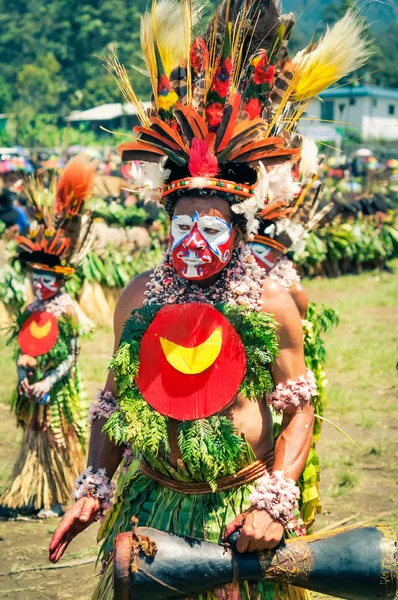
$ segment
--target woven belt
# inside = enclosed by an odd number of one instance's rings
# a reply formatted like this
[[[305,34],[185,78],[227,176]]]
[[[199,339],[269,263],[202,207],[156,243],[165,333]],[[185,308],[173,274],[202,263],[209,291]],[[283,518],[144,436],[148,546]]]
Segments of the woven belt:
[[[216,491],[223,491],[242,486],[243,485],[252,482],[261,477],[266,469],[270,472],[273,466],[274,454],[273,449],[262,458],[243,468],[234,475],[230,475],[216,480],[217,487]],[[210,485],[206,482],[182,482],[171,479],[151,467],[146,460],[142,457],[140,463],[140,471],[150,479],[157,482],[162,486],[183,494],[202,494],[213,493]]]

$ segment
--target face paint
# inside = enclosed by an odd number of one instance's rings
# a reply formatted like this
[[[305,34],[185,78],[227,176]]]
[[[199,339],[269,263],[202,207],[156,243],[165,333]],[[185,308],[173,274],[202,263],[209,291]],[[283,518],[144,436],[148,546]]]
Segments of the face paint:
[[[218,273],[224,268],[231,258],[234,242],[233,227],[221,218],[213,216],[200,216],[196,211],[194,216],[180,215],[173,217],[171,224],[171,255],[173,264],[179,276],[192,280],[204,280]]]
[[[266,270],[267,273],[274,267],[277,260],[280,256],[281,252],[265,244],[258,242],[249,242],[247,245],[251,251],[258,265]]]
[[[58,293],[61,287],[60,283],[55,274],[40,271],[36,272],[33,272],[32,279],[32,283],[35,296],[40,300],[47,300],[51,298]]]

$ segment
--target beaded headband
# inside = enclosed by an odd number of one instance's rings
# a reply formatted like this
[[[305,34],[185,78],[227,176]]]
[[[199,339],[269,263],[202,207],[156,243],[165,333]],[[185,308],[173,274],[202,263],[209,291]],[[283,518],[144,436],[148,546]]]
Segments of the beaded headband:
[[[176,191],[182,189],[206,189],[232,193],[232,194],[246,198],[254,197],[255,191],[255,186],[244,185],[221,179],[196,177],[192,177],[190,178],[186,178],[175,181],[164,187],[162,194],[162,198],[163,198]]]
[[[64,266],[58,265],[52,267],[48,265],[37,263],[33,263],[31,266],[32,269],[34,269],[51,272],[51,273],[60,274],[67,276],[68,276],[72,275],[75,271],[75,269],[71,267]]]

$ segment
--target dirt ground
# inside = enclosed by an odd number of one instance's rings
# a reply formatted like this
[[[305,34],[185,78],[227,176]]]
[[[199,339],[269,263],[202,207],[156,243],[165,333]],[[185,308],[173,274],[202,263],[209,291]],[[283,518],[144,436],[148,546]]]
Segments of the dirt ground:
[[[329,424],[325,424],[318,448],[321,464],[321,492],[323,513],[317,520],[317,530],[346,524],[367,523],[389,523],[398,532],[398,420],[395,365],[397,358],[397,281],[394,275],[365,274],[355,277],[351,276],[333,280],[317,280],[306,283],[311,299],[339,309],[341,319],[339,327],[327,341],[328,356],[329,406],[326,416],[336,423],[358,443],[359,450]],[[0,522],[0,599],[33,600],[49,599],[58,600],[70,598],[85,600],[89,598],[95,584],[96,526],[92,527],[73,542],[64,558],[55,568],[47,562],[47,546],[58,519],[45,521]],[[1,349],[2,365],[7,365],[0,383],[0,466],[0,486],[4,487],[17,454],[21,436],[6,405],[15,379],[8,349]],[[90,395],[94,397],[96,390],[102,384],[112,342],[111,332],[102,330],[83,344],[81,362]]]

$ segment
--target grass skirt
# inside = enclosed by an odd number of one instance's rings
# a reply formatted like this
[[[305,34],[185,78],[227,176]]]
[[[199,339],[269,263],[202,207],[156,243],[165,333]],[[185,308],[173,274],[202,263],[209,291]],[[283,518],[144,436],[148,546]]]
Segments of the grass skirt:
[[[55,385],[50,394],[50,401],[46,406],[41,406],[19,395],[15,400],[14,409],[19,423],[24,430],[20,451],[12,473],[11,483],[0,499],[0,504],[11,509],[19,509],[26,508],[30,510],[50,509],[51,505],[59,504],[63,505],[70,502],[74,481],[84,468],[84,459],[86,430],[85,423],[87,416],[88,403],[86,393],[75,368],[71,375]]]
[[[179,493],[164,487],[153,481],[138,471],[129,478],[123,478],[124,484],[120,490],[113,508],[100,530],[99,538],[104,540],[100,555],[108,561],[92,600],[113,600],[113,569],[112,550],[117,533],[130,530],[131,516],[138,516],[139,526],[148,526],[165,531],[218,543],[227,524],[250,506],[249,496],[256,486],[255,482],[230,490],[198,495],[188,495]],[[243,582],[224,587],[198,596],[196,600],[301,600],[310,598],[309,592],[288,586],[262,581],[260,582]],[[319,506],[317,489],[318,475],[316,454],[311,452],[306,467],[307,472],[300,484],[302,496],[306,498],[303,506],[307,515],[313,517]],[[181,472],[164,462],[157,461],[156,468],[173,479],[179,480],[183,478]]]

